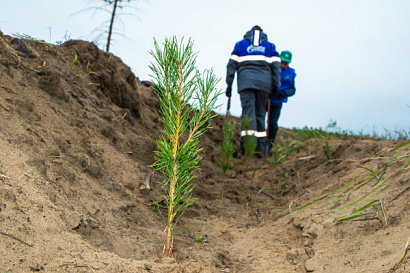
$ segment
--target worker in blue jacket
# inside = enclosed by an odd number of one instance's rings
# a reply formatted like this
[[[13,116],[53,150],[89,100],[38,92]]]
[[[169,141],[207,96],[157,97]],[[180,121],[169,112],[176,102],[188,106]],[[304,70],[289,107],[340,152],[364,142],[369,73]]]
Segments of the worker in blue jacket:
[[[269,98],[272,94],[276,95],[280,85],[280,60],[279,55],[274,44],[268,41],[267,35],[263,31],[261,27],[256,25],[244,35],[244,39],[236,43],[229,60],[227,67],[226,84],[227,82],[226,96],[231,98],[232,92],[232,86],[235,73],[237,73],[237,85],[242,107],[241,124],[241,142],[240,140],[242,154],[245,154],[245,137],[249,140],[257,143],[255,152],[258,157],[264,156],[266,152],[266,131],[265,127],[266,107]],[[249,126],[244,126],[246,119],[250,120]]]
[[[278,129],[278,122],[280,115],[283,103],[287,103],[289,97],[294,95],[296,91],[295,84],[295,80],[296,74],[294,69],[288,66],[291,62],[292,57],[292,53],[289,51],[282,51],[280,55],[281,63],[280,65],[281,69],[281,75],[280,80],[281,84],[279,88],[278,92],[275,98],[271,99],[270,104],[269,129],[268,136],[269,134],[268,147],[268,151],[270,151],[276,138],[276,136]]]

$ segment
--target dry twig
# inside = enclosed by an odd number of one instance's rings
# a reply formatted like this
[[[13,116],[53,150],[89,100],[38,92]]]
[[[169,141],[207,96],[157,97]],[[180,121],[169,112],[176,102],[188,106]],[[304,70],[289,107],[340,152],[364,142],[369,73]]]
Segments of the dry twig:
[[[83,171],[87,170],[87,169],[90,165],[90,160],[88,156],[83,153],[80,154],[85,157],[87,161],[87,165],[84,169]]]
[[[10,111],[10,109],[8,107],[4,106],[2,102],[0,102],[0,106],[2,106],[6,111]],[[0,86],[1,86],[1,85],[0,84]]]
[[[289,205],[289,212],[291,213],[292,212],[291,208],[293,203],[295,200],[292,200],[290,204]]]
[[[100,263],[101,261],[100,257],[97,251],[95,249],[95,253],[99,261]]]
[[[71,266],[69,265],[76,267],[80,267],[89,268],[92,272],[96,272],[95,271],[90,265],[86,264],[78,264],[74,262],[67,262],[63,263],[60,267],[65,266]]]
[[[10,179],[10,177],[0,174],[1,179],[2,178],[5,178]]]
[[[125,117],[127,114],[127,112],[125,112],[125,113],[122,117],[121,124],[123,124]]]
[[[265,195],[270,197],[270,198],[274,200],[274,197],[271,195],[267,193],[263,192],[264,188],[259,189],[259,190],[256,188],[252,187],[252,189],[257,190],[258,190],[258,191],[256,195],[259,195],[260,193],[265,194]]]
[[[34,246],[30,244],[25,242],[25,241],[22,240],[14,236],[0,231],[0,234],[7,236],[24,244],[30,247],[32,247]]]
[[[409,249],[410,236],[405,247],[404,252],[397,264],[397,265],[401,263],[402,263],[402,262],[404,259],[408,249]]]
[[[305,160],[317,157],[317,155],[310,155],[312,156],[308,156],[299,158],[299,160]]]

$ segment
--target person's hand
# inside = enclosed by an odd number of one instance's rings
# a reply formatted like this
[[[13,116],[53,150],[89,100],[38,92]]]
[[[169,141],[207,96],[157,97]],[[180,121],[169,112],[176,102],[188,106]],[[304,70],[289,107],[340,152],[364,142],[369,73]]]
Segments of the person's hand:
[[[272,89],[272,93],[271,91],[269,98],[272,99],[276,98],[277,92],[277,90],[276,89]]]
[[[286,98],[287,96],[285,92],[284,91],[280,91],[277,95],[276,98]]]
[[[227,87],[226,92],[225,93],[227,97],[231,97],[232,93],[231,95],[232,91],[232,88],[231,87]]]

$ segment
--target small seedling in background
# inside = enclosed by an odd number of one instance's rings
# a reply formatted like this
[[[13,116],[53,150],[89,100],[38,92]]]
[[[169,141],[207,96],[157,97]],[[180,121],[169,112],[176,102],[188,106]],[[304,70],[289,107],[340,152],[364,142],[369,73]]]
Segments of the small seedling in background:
[[[201,235],[200,235],[194,239],[196,242],[202,242],[200,243],[208,242],[208,240]]]
[[[287,181],[288,177],[288,173],[286,172],[285,172],[281,174],[280,179],[279,177],[278,190],[275,192],[282,197],[283,193],[288,187]]]
[[[164,125],[163,134],[157,142],[159,151],[155,151],[155,162],[150,166],[164,175],[164,179],[161,183],[165,193],[165,205],[157,204],[159,212],[167,224],[164,232],[165,242],[163,253],[168,256],[172,256],[174,237],[179,233],[174,231],[179,220],[189,206],[196,201],[191,198],[194,186],[191,182],[196,176],[194,172],[199,169],[198,164],[201,158],[198,153],[203,149],[198,148],[199,137],[210,128],[209,120],[215,116],[212,112],[217,107],[215,103],[221,92],[216,90],[216,86],[219,81],[210,69],[201,74],[196,68],[196,53],[192,51],[193,41],[189,39],[187,45],[179,44],[176,37],[166,38],[162,50],[154,38],[155,50],[149,53],[155,58],[156,64],[151,63],[150,68],[154,74],[153,79],[156,86],[155,90],[160,100],[160,109],[161,119]],[[163,215],[161,209],[167,209],[167,217]],[[187,137],[180,138],[185,133]]]
[[[333,162],[331,153],[329,145],[328,140],[325,140],[325,145],[328,157],[329,158],[329,162],[330,162],[332,166],[333,164]]]
[[[268,158],[268,160],[269,164],[273,164],[278,165],[282,163],[283,163],[284,159],[292,152],[299,149],[306,147],[308,145],[296,146],[296,143],[286,140],[286,142],[282,141],[282,145],[280,144],[273,144],[273,150],[272,148],[273,153],[271,157]]]
[[[72,52],[74,53],[74,57],[73,61],[72,61],[67,65],[71,67],[73,65],[74,65],[78,58],[76,51],[73,49]]]
[[[251,158],[254,156],[257,144],[257,141],[256,136],[252,135],[245,135],[243,138],[244,153],[245,159],[245,166],[249,166]],[[243,123],[243,127],[245,131],[249,131],[250,124],[252,120],[248,117],[245,117]]]
[[[223,130],[223,141],[219,144],[219,148],[221,155],[221,160],[220,165],[222,169],[223,173],[222,194],[222,198],[224,195],[224,189],[225,179],[227,172],[232,166],[232,158],[235,151],[235,146],[233,142],[234,132],[235,126],[236,128],[236,123],[232,122],[225,121],[224,123]]]
[[[219,145],[219,149],[221,153],[221,160],[220,165],[223,171],[224,175],[226,175],[227,171],[231,168],[232,164],[232,158],[235,151],[235,146],[233,142],[234,132],[235,126],[236,128],[236,123],[234,122],[230,122],[226,121],[224,122],[223,131],[223,140]]]

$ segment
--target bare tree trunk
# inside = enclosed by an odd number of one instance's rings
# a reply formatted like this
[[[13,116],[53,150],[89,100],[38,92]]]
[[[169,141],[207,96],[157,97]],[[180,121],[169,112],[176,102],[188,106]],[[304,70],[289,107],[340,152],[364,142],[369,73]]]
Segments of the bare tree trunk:
[[[108,37],[107,41],[106,52],[109,52],[110,43],[111,39],[113,25],[116,11],[117,5],[117,4],[119,0],[115,0],[110,24],[109,29]]]

